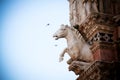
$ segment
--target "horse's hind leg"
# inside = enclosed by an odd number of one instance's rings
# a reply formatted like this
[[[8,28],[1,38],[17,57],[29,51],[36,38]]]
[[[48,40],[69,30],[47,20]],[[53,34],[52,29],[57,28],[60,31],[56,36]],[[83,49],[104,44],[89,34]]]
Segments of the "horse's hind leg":
[[[67,64],[71,64],[73,60],[71,57],[67,62]]]

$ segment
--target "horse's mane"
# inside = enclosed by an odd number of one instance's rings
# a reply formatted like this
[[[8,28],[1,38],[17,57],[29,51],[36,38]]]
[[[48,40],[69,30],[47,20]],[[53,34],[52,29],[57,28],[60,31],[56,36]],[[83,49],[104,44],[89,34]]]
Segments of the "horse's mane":
[[[68,27],[73,31],[73,33],[77,35],[75,36],[83,42],[85,42],[85,40],[78,30],[72,27]]]

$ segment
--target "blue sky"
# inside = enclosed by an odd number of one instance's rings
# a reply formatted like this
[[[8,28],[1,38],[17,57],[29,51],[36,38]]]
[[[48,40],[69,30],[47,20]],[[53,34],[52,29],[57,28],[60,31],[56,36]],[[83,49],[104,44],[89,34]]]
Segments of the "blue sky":
[[[65,54],[65,58],[63,62],[59,63],[59,55],[66,46],[66,42],[63,38],[57,41],[56,42],[52,36],[57,29],[59,29],[60,25],[63,24],[69,24],[69,2],[66,0],[2,0],[4,1],[0,3],[0,53],[0,76],[1,80],[75,80],[76,78],[75,74],[73,72],[69,72],[68,70],[68,66],[66,62],[69,58],[69,56]],[[47,26],[48,22],[51,25]]]

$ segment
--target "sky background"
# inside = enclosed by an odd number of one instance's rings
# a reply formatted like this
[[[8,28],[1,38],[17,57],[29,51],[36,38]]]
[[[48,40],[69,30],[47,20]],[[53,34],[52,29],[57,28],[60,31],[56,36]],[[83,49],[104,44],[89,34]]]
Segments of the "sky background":
[[[66,0],[1,0],[0,3],[0,80],[75,80],[76,78],[75,74],[73,72],[69,72],[68,70],[68,66],[66,62],[69,58],[70,57],[66,54],[63,62],[59,63],[59,55],[66,46],[66,41],[65,39],[61,39],[57,41],[52,37],[52,36],[60,26],[62,24],[68,24],[69,26],[69,2]],[[49,24],[51,25],[46,25]]]

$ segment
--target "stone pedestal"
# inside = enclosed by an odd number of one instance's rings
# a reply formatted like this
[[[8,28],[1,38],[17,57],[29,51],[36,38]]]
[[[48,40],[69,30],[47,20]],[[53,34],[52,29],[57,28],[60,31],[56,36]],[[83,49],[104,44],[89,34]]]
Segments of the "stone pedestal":
[[[119,76],[120,72],[120,67],[119,69],[120,65],[120,62],[107,62],[99,61],[95,61],[91,66],[78,77],[77,80],[120,80]]]

